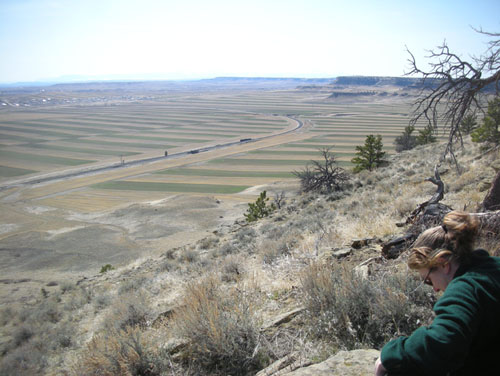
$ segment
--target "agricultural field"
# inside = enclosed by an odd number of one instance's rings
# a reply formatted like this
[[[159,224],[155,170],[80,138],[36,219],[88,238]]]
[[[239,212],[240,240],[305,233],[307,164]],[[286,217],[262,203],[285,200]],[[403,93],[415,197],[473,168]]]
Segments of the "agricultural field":
[[[125,159],[138,159],[146,157],[163,155],[165,151],[174,152],[212,143],[276,132],[289,126],[287,119],[267,115],[233,112],[230,107],[226,110],[209,110],[202,105],[196,106],[188,99],[179,103],[137,104],[129,104],[125,106],[109,106],[74,108],[63,108],[40,110],[19,110],[0,114],[0,134],[1,140],[0,157],[1,163],[0,178],[4,178],[36,172],[46,172],[73,166],[86,166],[98,163],[115,163]]]
[[[318,149],[329,147],[342,166],[349,167],[357,145],[362,145],[367,134],[381,134],[387,153],[393,153],[393,140],[408,123],[409,103],[403,100],[356,103],[338,103],[334,100],[325,98],[325,94],[296,90],[280,91],[249,91],[221,93],[175,93],[150,101],[79,106],[30,107],[0,112],[0,182],[73,168],[85,168],[104,165],[118,165],[126,161],[162,156],[166,152],[171,154],[246,139],[256,139],[274,134],[276,142],[271,147],[255,142],[253,149],[237,150],[221,158],[206,158],[203,162],[187,163],[180,169],[167,169],[159,162],[157,170],[141,176],[92,184],[88,189],[174,192],[217,193],[238,193],[249,187],[268,183],[273,180],[293,179],[292,172],[301,169],[309,161],[319,157]],[[294,137],[280,137],[278,134],[294,127],[290,114],[307,123]]]

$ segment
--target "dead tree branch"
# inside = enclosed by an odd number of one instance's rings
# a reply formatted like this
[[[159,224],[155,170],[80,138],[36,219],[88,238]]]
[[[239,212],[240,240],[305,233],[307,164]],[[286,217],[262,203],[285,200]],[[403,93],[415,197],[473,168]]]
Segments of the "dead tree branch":
[[[425,213],[428,208],[436,205],[443,199],[444,195],[444,184],[441,179],[438,169],[439,165],[436,165],[434,169],[434,177],[430,177],[424,180],[430,182],[437,186],[436,192],[434,194],[430,199],[418,205],[416,209],[409,215],[404,224],[414,224],[418,218],[421,213]]]
[[[387,258],[397,258],[404,251],[409,248],[420,234],[427,229],[434,226],[442,224],[443,219],[446,214],[454,209],[439,202],[444,198],[444,184],[440,177],[438,169],[439,165],[435,165],[434,176],[424,180],[431,182],[437,186],[436,191],[430,199],[419,205],[408,217],[406,222],[397,224],[399,226],[410,225],[406,233],[396,237],[383,244],[382,249],[382,255]],[[498,244],[500,229],[500,210],[496,210],[483,213],[469,213],[480,220],[480,232],[482,237],[491,238]],[[495,210],[500,201],[500,170],[493,182],[489,192],[483,203],[483,210]]]
[[[382,250],[382,254],[387,258],[393,258],[398,257],[400,253],[413,243],[420,233],[426,229],[441,223],[445,215],[452,210],[452,208],[439,202],[444,198],[444,184],[440,177],[438,169],[439,165],[435,165],[434,176],[424,180],[430,182],[437,186],[436,191],[430,199],[418,205],[416,209],[412,211],[405,222],[396,224],[400,227],[407,225],[411,225],[405,234],[392,239],[383,245]]]
[[[470,111],[478,110],[484,112],[485,102],[484,97],[492,94],[499,95],[500,91],[499,83],[500,79],[500,33],[491,33],[474,29],[477,32],[492,38],[487,44],[487,50],[479,57],[473,56],[467,61],[451,51],[445,41],[434,50],[430,50],[427,57],[430,61],[430,70],[423,70],[418,67],[415,57],[408,48],[410,69],[406,75],[416,75],[422,77],[422,84],[419,96],[415,103],[410,123],[412,125],[423,119],[431,126],[436,129],[442,125],[444,130],[449,132],[447,145],[442,157],[443,158],[450,154],[455,161],[453,150],[454,142],[458,140],[463,145],[460,125],[465,115]]]

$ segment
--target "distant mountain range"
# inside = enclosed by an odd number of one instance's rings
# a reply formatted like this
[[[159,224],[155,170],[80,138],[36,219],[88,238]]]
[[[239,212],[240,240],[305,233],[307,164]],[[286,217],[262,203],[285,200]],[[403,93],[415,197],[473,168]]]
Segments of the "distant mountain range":
[[[358,76],[341,76],[328,78],[264,77],[220,77],[204,79],[186,80],[89,80],[62,82],[29,82],[10,84],[0,84],[0,90],[14,92],[27,92],[44,88],[48,90],[81,92],[88,91],[105,91],[114,90],[128,92],[143,90],[153,91],[174,90],[191,90],[202,89],[206,90],[233,89],[253,89],[257,90],[264,89],[290,89],[294,88],[305,89],[322,87],[327,88],[331,86],[378,86],[421,87],[421,79],[406,77]],[[433,83],[428,81],[428,85]]]
[[[314,86],[326,86],[332,83],[335,78],[277,78],[255,77],[215,77],[217,78],[193,80],[165,80],[109,81],[66,82],[62,83],[24,83],[4,85],[0,84],[0,92],[9,93],[30,93],[36,91],[44,90],[48,92],[54,91],[75,92],[96,92],[113,91],[125,93],[150,92],[196,90],[266,90],[293,89],[303,85]]]
[[[250,84],[255,85],[261,84],[270,85],[287,86],[305,84],[326,84],[332,82],[335,78],[286,78],[264,77],[221,77],[201,79],[183,79],[179,80],[165,79],[144,79],[125,77],[115,77],[111,79],[103,77],[65,76],[58,79],[29,82],[5,83],[0,83],[0,87],[34,87],[60,85],[74,85],[83,84],[87,85],[92,84],[103,86],[109,84],[123,83],[139,85],[144,85],[144,84],[160,86],[171,85],[217,85],[221,84],[228,85],[246,85]]]
[[[289,87],[305,85],[320,85],[322,86],[331,84],[346,85],[394,85],[403,86],[414,85],[419,79],[400,77],[355,76],[347,76],[323,78],[271,77],[221,77],[191,80],[167,80],[107,79],[100,80],[96,79],[86,79],[82,76],[66,76],[59,80],[49,81],[23,82],[4,84],[0,83],[0,87],[9,88],[32,87],[49,87],[60,86],[70,87],[86,85],[96,88],[114,86],[126,84],[129,87],[137,86],[135,87],[147,86],[150,88],[162,88],[176,86],[210,86],[215,87],[221,85],[239,87],[244,86],[267,87]]]

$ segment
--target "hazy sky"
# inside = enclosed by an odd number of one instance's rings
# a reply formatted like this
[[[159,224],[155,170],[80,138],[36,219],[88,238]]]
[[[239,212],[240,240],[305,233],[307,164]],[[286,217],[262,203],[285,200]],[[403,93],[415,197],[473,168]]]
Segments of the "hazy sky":
[[[0,0],[0,83],[59,78],[63,76],[78,75],[115,78],[125,75],[133,75],[137,78],[193,78],[223,76],[330,77],[341,75],[381,75],[402,76],[407,68],[405,45],[423,62],[425,52],[446,40],[451,48],[466,58],[469,53],[480,54],[484,49],[485,38],[474,32],[470,26],[500,33],[500,0],[397,0],[346,0],[136,0]]]

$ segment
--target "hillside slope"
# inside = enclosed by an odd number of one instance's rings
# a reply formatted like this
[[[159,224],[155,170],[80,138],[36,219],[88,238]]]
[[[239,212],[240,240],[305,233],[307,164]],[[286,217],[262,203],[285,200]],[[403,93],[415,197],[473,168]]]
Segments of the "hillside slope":
[[[101,273],[91,278],[53,288],[42,288],[39,299],[26,305],[4,309],[1,313],[1,374],[95,374],[106,371],[109,375],[212,374],[253,374],[278,359],[293,358],[294,368],[318,362],[341,350],[363,347],[379,347],[389,338],[412,330],[430,317],[430,308],[434,300],[426,288],[416,290],[418,283],[406,270],[403,254],[397,261],[381,258],[381,243],[405,231],[397,225],[420,203],[430,198],[436,187],[424,180],[432,175],[443,145],[430,145],[392,156],[387,167],[353,176],[348,190],[334,196],[287,193],[284,205],[267,218],[248,225],[242,218],[230,226],[221,227],[209,236],[194,243],[168,249],[159,258],[136,261],[127,267]],[[478,146],[467,141],[464,150],[458,153],[458,159],[465,172],[459,176],[451,164],[443,163],[439,170],[446,187],[443,202],[453,208],[473,211],[482,200],[499,166],[499,150],[484,154]],[[367,325],[363,309],[369,309],[375,298],[380,309],[372,313],[378,326]],[[398,314],[403,318],[395,327],[385,319]],[[280,184],[262,187],[272,194],[280,192]],[[494,253],[493,242],[483,244]]]

